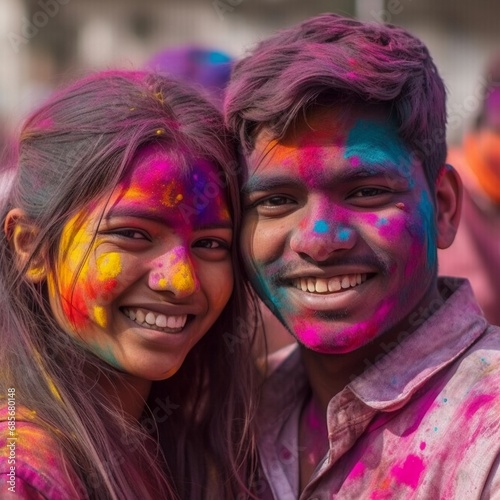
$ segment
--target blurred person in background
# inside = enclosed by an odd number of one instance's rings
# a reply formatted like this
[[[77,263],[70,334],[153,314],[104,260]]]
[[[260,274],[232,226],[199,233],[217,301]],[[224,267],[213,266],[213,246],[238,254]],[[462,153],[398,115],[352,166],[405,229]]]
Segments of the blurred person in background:
[[[465,133],[462,143],[459,147],[450,149],[447,161],[458,170],[463,180],[464,190],[462,217],[455,241],[449,249],[439,251],[439,273],[442,275],[466,277],[471,283],[478,301],[482,308],[487,319],[493,324],[500,325],[500,52],[490,59],[486,72],[486,84],[483,101],[473,127]]]
[[[208,92],[219,104],[222,100],[224,90],[229,80],[233,58],[225,53],[212,48],[206,48],[194,45],[186,45],[184,46],[176,46],[165,49],[152,56],[146,64],[146,69],[167,75],[181,81],[185,81],[195,86],[204,93]]]

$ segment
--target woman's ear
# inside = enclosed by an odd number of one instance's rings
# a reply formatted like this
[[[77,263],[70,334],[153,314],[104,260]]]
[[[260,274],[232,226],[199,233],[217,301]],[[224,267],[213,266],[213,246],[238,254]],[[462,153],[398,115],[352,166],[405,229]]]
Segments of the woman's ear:
[[[4,232],[14,254],[16,266],[20,270],[26,269],[26,278],[32,282],[37,283],[44,280],[47,272],[44,257],[41,253],[36,257],[32,257],[39,234],[39,229],[26,214],[23,210],[16,208],[9,211],[4,222]]]
[[[463,188],[461,178],[455,169],[450,165],[444,165],[440,174],[436,182],[436,192],[437,242],[438,248],[443,249],[447,248],[453,243],[458,227],[460,221],[462,202],[462,194]]]

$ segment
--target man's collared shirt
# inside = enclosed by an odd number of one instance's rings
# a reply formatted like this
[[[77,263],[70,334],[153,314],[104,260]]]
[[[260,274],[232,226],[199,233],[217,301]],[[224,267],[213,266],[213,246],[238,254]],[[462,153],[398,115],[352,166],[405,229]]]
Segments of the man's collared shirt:
[[[382,346],[388,353],[374,364],[366,360],[367,369],[329,401],[327,412],[329,451],[317,467],[306,488],[299,495],[298,433],[300,413],[310,391],[298,347],[284,349],[291,352],[274,370],[266,381],[259,417],[259,450],[264,478],[256,483],[256,494],[261,499],[302,500],[350,499],[355,500],[415,499],[500,499],[500,328],[489,325],[484,318],[467,281],[441,277],[439,281],[445,302],[433,315],[421,311],[411,319],[418,327],[411,335],[402,332],[395,346]]]

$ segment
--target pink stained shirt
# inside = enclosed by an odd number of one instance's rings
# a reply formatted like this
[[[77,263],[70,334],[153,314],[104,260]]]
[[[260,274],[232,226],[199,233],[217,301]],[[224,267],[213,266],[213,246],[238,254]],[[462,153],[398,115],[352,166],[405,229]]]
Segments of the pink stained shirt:
[[[13,410],[15,419],[15,430],[8,425],[8,408],[4,403],[0,408],[0,499],[49,500],[74,500],[88,498],[84,488],[71,466],[64,457],[61,447],[51,434],[37,422],[36,413],[18,406]],[[15,468],[11,475],[11,467]]]
[[[374,364],[366,363],[368,367],[362,375],[356,378],[329,402],[327,413],[329,437],[329,451],[315,471],[309,483],[299,496],[298,431],[300,412],[310,392],[298,347],[284,347],[290,353],[277,366],[266,381],[259,417],[260,434],[258,443],[263,477],[255,484],[256,495],[261,499],[302,500],[465,499],[500,499],[500,328],[489,325],[482,315],[467,281],[441,277],[439,284],[445,303],[410,335],[403,335],[396,347]]]

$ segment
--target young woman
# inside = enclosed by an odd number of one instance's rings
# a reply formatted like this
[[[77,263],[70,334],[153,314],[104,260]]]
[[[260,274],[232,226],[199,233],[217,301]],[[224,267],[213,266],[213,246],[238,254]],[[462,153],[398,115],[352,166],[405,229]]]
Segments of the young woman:
[[[21,498],[84,498],[109,499],[234,498],[246,496],[255,465],[250,424],[253,412],[250,337],[236,330],[248,313],[239,262],[233,241],[237,236],[240,216],[238,182],[231,141],[225,133],[218,110],[195,93],[166,78],[143,72],[106,72],[87,77],[62,90],[27,119],[21,133],[16,175],[2,210],[3,230],[0,240],[0,490]]]

